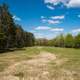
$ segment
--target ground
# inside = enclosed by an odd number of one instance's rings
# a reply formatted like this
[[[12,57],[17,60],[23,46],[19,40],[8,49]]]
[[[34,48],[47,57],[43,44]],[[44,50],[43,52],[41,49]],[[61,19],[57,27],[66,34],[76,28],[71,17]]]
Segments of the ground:
[[[0,80],[80,80],[80,49],[75,49],[63,48],[47,47],[27,47],[29,48],[24,48],[20,50],[11,52],[7,52],[7,53],[0,54]]]

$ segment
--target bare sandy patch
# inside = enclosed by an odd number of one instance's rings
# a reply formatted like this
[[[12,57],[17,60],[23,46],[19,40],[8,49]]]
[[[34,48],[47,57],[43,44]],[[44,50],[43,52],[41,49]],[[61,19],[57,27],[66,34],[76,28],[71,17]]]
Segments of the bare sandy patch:
[[[56,59],[55,61],[56,65],[58,65],[59,66],[64,64],[64,63],[68,61],[68,59],[66,58],[62,58],[64,59]]]

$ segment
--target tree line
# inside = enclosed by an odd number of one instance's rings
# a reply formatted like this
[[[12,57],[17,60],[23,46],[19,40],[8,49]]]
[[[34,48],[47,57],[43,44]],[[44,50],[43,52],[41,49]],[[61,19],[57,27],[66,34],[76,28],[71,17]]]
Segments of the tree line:
[[[8,8],[7,4],[3,3],[5,4],[1,4],[0,7],[0,51],[9,50],[7,49],[16,48],[21,48],[27,46],[33,46],[34,44],[35,39],[33,34],[29,32],[23,30],[23,27],[22,29],[21,25],[15,23],[14,18],[13,20],[13,16],[10,12]]]
[[[68,34],[64,36],[63,34],[58,35],[58,36],[53,39],[49,40],[45,39],[40,39],[36,40],[36,45],[45,46],[51,46],[60,47],[73,48],[80,48],[80,33],[75,36],[72,36],[72,34]]]

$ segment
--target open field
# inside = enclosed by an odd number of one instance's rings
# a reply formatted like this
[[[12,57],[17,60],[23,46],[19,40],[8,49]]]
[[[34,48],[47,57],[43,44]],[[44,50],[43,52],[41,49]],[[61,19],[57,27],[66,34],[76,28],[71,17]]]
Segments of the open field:
[[[0,54],[0,80],[80,80],[80,49],[76,49],[64,48],[46,47],[29,47],[27,48],[23,48],[23,49],[11,52],[8,52]]]
[[[39,50],[37,48],[33,47],[34,48],[23,48],[23,49],[11,52],[8,52],[0,54],[0,71],[2,71],[7,67],[12,64],[16,64],[15,63],[20,61],[25,60],[31,59],[34,55],[39,54]]]

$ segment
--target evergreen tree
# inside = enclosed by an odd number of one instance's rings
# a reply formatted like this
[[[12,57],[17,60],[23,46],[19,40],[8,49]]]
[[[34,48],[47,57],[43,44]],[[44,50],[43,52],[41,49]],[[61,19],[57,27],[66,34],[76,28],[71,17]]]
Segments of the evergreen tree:
[[[33,34],[29,32],[25,32],[25,46],[34,46],[35,40],[34,35]]]
[[[7,4],[3,3],[5,4],[0,5],[0,51],[4,49],[6,49],[4,50],[8,49],[12,48],[10,49],[15,48],[21,48],[25,46],[33,46],[34,44],[35,39],[33,34],[28,32],[25,32],[20,25],[16,25],[16,24],[13,19],[12,17],[13,17],[9,11],[8,8]]]
[[[16,47],[20,48],[23,47],[24,47],[24,30],[22,29],[20,25],[16,25]]]
[[[1,14],[1,5],[0,8],[0,50],[6,49],[5,48],[6,40],[6,36],[4,30],[1,18],[2,17]]]
[[[8,10],[8,8],[7,4],[3,4],[2,6],[1,4],[1,16],[2,26],[4,29],[5,34],[7,38],[6,40],[7,40],[6,46],[7,48],[11,48],[15,46],[14,42],[15,44],[15,27],[14,22],[12,16]]]

